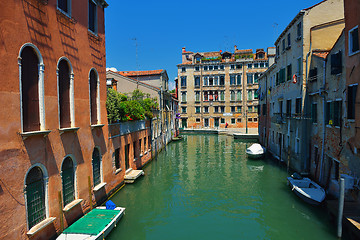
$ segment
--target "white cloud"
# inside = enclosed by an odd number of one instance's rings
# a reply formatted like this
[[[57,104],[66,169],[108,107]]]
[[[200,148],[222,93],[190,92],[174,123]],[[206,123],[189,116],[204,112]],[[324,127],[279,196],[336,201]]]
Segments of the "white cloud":
[[[106,68],[106,71],[111,70],[109,71],[117,72],[118,70],[114,67],[109,67],[111,68]]]

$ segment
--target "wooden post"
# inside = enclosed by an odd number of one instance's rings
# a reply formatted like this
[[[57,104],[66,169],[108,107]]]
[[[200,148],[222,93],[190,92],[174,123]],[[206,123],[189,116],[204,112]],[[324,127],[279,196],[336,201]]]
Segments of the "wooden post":
[[[340,188],[339,199],[338,216],[338,223],[337,234],[340,239],[342,236],[342,220],[343,216],[344,200],[345,185],[345,181],[344,178],[340,178]]]
[[[90,210],[94,209],[93,208],[92,195],[92,189],[91,180],[90,176],[88,176],[88,180],[89,194],[89,198]]]
[[[61,191],[58,191],[59,206],[60,210],[60,233],[63,232],[64,228],[63,214],[62,205],[63,205],[62,202],[62,196]]]

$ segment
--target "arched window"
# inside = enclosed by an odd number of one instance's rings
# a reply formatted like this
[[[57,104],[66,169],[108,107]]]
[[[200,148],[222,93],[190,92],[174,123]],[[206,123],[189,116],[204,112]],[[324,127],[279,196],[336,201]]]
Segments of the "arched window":
[[[98,149],[99,148],[94,148],[92,156],[93,175],[93,177],[94,187],[101,183],[101,158],[100,153]]]
[[[90,104],[91,120],[91,124],[94,125],[98,124],[99,120],[99,110],[98,83],[98,75],[96,71],[97,70],[92,69],[90,72],[89,80],[90,90]]]
[[[70,95],[70,87],[71,83],[70,78],[71,80],[70,68],[69,63],[65,59],[61,59],[58,64],[58,80],[59,108],[59,112],[60,128],[67,128],[71,127],[71,115],[70,110],[71,112]]]
[[[40,131],[39,105],[39,60],[35,51],[31,46],[27,46],[22,49],[20,56],[21,60],[21,84],[22,110],[23,130],[24,132],[33,131]]]
[[[28,220],[29,229],[45,219],[46,218],[45,199],[45,191],[44,176],[43,172],[41,168],[35,165],[28,173],[26,177],[25,186],[27,216]]]
[[[66,157],[63,162],[62,165],[61,171],[62,179],[63,201],[64,207],[68,204],[75,200],[75,170],[73,161],[70,157]]]

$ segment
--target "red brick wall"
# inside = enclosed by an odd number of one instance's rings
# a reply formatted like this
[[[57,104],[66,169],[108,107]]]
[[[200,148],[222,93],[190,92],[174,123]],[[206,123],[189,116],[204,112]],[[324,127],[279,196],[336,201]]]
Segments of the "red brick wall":
[[[62,187],[60,174],[62,162],[65,156],[70,154],[77,161],[77,198],[85,199],[79,209],[75,208],[64,216],[65,227],[86,211],[89,206],[88,175],[92,178],[92,152],[95,146],[100,147],[104,181],[112,182],[113,175],[111,158],[109,152],[107,120],[105,104],[106,96],[104,15],[102,7],[98,6],[98,36],[89,33],[87,27],[87,0],[72,1],[72,20],[56,10],[56,0],[49,0],[47,5],[37,0],[12,0],[0,2],[0,67],[1,79],[0,92],[1,96],[0,107],[2,111],[0,122],[0,173],[1,177],[0,188],[0,209],[2,216],[0,220],[0,239],[27,239],[27,225],[24,193],[23,191],[26,172],[35,164],[42,164],[46,169],[49,175],[48,188],[48,201],[49,217],[56,217],[55,222],[44,229],[32,239],[48,239],[60,229],[60,210],[58,192]],[[18,57],[20,48],[26,43],[31,43],[39,49],[45,65],[44,79],[45,129],[52,131],[47,137],[39,136],[31,136],[24,141],[20,135],[21,131],[21,119]],[[58,60],[63,56],[67,57],[72,65],[74,74],[75,126],[81,128],[76,132],[66,132],[61,135],[59,131],[57,85],[57,77],[56,73]],[[95,68],[99,74],[100,84],[100,101],[101,121],[105,127],[92,129],[90,125],[89,92],[88,80],[90,68]],[[106,196],[103,192],[92,198],[94,202]],[[113,185],[109,184],[106,188],[107,193]]]

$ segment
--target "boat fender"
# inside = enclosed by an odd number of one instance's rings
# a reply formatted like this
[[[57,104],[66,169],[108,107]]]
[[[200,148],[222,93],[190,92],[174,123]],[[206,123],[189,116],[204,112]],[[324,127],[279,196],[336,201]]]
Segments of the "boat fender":
[[[292,191],[295,189],[295,186],[293,186]]]

